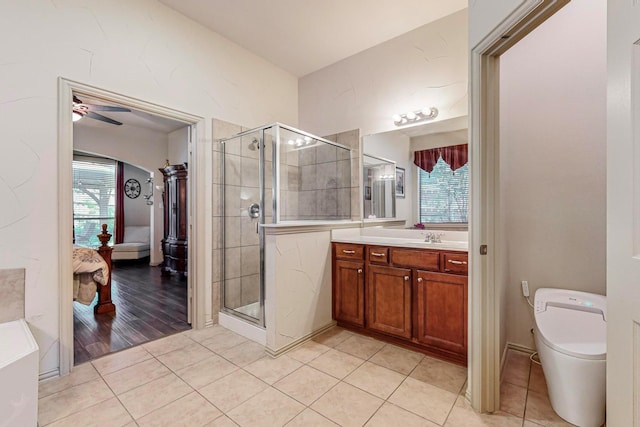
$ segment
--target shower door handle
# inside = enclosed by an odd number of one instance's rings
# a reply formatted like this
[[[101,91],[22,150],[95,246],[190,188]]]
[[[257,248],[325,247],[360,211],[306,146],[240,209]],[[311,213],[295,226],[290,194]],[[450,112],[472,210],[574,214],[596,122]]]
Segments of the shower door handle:
[[[260,214],[260,205],[257,203],[252,203],[248,208],[248,213],[249,217],[254,218],[258,218]]]
[[[257,203],[252,203],[248,208],[248,216],[251,218],[259,218],[260,214],[260,205]],[[259,221],[257,221],[256,224],[256,234],[259,234]]]

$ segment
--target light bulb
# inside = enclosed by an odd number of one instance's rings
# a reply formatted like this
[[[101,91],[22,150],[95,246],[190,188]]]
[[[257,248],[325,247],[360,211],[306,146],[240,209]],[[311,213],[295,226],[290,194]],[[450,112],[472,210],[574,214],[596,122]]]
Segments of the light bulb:
[[[415,113],[413,112],[408,112],[406,115],[407,119],[411,120],[415,120],[417,117]]]
[[[400,115],[396,114],[395,113],[392,117],[392,118],[394,121],[395,122],[399,122],[403,119],[402,118]]]

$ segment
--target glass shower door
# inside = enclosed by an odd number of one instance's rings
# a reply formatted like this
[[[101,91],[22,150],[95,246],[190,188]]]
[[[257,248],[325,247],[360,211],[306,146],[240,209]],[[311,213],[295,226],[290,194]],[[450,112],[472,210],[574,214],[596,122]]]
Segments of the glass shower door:
[[[223,224],[223,259],[222,264],[223,280],[221,290],[222,305],[224,310],[260,326],[264,326],[264,314],[262,283],[263,265],[262,253],[263,241],[259,224],[263,223],[265,215],[264,208],[264,155],[263,130],[238,135],[223,142]]]

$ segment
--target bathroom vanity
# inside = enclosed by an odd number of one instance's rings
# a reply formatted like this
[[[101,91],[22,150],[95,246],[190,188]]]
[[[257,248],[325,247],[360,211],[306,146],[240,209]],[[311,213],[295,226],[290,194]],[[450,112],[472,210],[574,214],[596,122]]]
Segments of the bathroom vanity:
[[[334,238],[332,243],[333,299],[333,316],[339,326],[463,365],[467,365],[467,286],[468,258],[466,250],[466,243],[456,242],[429,245],[418,240],[365,236]]]

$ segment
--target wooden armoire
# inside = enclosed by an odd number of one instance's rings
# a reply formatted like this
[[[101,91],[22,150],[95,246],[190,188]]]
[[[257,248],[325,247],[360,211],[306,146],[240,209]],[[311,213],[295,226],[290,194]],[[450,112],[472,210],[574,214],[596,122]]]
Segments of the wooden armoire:
[[[164,217],[164,236],[162,242],[162,248],[164,259],[162,266],[162,273],[166,274],[174,272],[187,275],[188,255],[188,241],[187,183],[188,177],[188,170],[187,163],[171,165],[158,169],[162,172],[164,179],[164,195],[163,199]]]

